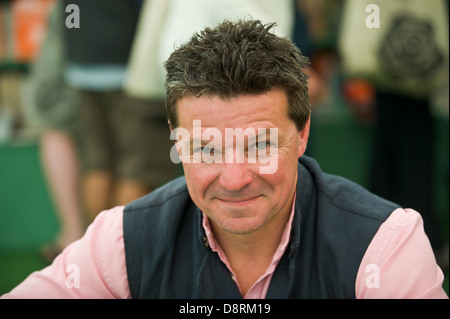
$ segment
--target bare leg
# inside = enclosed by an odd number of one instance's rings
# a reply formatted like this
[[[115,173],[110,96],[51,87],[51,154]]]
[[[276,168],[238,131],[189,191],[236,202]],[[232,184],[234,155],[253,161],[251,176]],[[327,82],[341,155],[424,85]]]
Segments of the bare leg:
[[[73,140],[68,134],[54,130],[46,131],[41,137],[40,142],[40,151],[41,161],[60,223],[61,227],[55,243],[62,248],[73,241],[81,237],[85,229],[79,195],[79,166],[76,149]]]
[[[83,197],[85,206],[87,211],[89,222],[92,222],[98,214],[102,211],[106,209],[112,208],[111,199],[111,195],[114,185],[114,179],[112,174],[108,171],[90,171],[85,174],[83,182]]]

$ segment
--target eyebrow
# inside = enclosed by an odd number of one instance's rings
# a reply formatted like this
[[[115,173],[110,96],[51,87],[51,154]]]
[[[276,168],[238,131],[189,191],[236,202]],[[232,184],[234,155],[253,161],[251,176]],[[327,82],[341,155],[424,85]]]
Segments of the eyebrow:
[[[261,139],[268,140],[270,139],[270,129],[273,129],[271,128],[258,128],[257,131],[258,133],[255,135],[245,135],[247,142],[249,138],[255,138],[256,136],[256,141],[263,140]],[[203,146],[216,141],[213,137],[212,139],[207,140],[201,139],[199,142],[201,146]],[[194,141],[198,141],[195,137],[191,137],[189,141],[189,143],[191,147],[192,148],[194,144]],[[278,140],[276,141],[284,140],[282,136],[281,138],[277,133]],[[222,144],[224,139],[225,138],[222,138]],[[215,137],[212,135],[211,135],[211,136]]]

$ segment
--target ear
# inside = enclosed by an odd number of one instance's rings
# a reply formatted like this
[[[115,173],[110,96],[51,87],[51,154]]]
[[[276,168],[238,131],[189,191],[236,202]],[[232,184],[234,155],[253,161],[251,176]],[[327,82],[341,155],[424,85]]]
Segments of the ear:
[[[299,158],[305,153],[309,136],[310,126],[310,117],[309,117],[303,129],[304,130],[302,130],[298,132],[299,136],[298,155]]]

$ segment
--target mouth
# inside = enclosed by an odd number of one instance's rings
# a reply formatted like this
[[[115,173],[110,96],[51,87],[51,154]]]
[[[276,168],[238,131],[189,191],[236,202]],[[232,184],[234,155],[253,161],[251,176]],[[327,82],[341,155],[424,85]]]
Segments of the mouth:
[[[227,205],[234,206],[245,206],[250,204],[257,200],[260,196],[261,195],[256,195],[258,196],[253,196],[238,198],[217,198],[219,201]]]

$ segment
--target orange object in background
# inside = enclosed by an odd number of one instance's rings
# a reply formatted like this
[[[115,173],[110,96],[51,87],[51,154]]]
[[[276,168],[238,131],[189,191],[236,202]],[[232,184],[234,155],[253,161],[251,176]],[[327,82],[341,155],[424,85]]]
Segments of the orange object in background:
[[[361,123],[366,124],[373,124],[375,121],[377,116],[375,91],[374,85],[367,80],[361,79],[355,78],[357,79],[348,79],[344,81],[342,89],[343,96],[347,104],[351,111]]]
[[[13,45],[12,59],[17,62],[32,62],[39,52],[42,42],[46,32],[48,15],[55,1],[56,0],[13,0],[11,4],[11,29]]]
[[[375,98],[375,91],[373,85],[369,82],[365,80],[361,79],[353,79],[344,81],[343,90],[344,96],[347,100],[349,102],[356,105],[365,105],[373,103]]]
[[[0,3],[0,61],[6,59],[7,53],[7,45],[6,26],[6,20],[5,15],[6,17],[5,11],[2,5]]]

